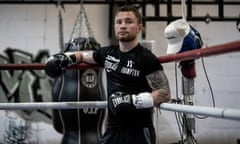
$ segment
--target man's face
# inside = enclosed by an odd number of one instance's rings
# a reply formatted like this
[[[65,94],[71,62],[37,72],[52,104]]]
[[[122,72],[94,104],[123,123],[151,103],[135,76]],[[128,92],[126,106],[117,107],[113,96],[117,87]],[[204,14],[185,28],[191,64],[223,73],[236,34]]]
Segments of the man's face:
[[[119,12],[115,17],[114,25],[115,31],[115,35],[118,40],[122,42],[126,42],[130,41],[135,40],[139,32],[141,32],[142,28],[142,24],[139,24],[137,21],[137,19],[133,12]]]

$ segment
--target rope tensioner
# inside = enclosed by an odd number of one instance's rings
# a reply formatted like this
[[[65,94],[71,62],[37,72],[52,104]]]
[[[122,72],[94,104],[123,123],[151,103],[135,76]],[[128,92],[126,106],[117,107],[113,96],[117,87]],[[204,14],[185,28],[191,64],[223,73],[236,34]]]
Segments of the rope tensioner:
[[[103,109],[107,107],[107,101],[83,101],[81,102],[37,102],[29,103],[31,102],[17,103],[0,103],[0,110],[17,110],[28,109],[32,110],[41,109],[77,109],[92,108],[96,108]],[[200,106],[194,106],[177,104],[163,103],[161,104],[160,105],[160,109],[170,111],[186,113],[201,115],[204,115],[212,117],[225,119],[234,120],[240,120],[240,109],[222,108],[215,108]]]
[[[172,54],[164,56],[158,57],[159,62],[164,63],[175,61],[186,60],[194,59],[198,58],[203,57],[214,55],[231,52],[236,51],[240,51],[240,41],[233,41],[235,42],[224,43],[226,44],[217,45],[201,49],[198,49],[181,53],[177,54]],[[32,70],[37,69],[39,70],[44,69],[44,64],[38,63],[33,63],[31,64],[0,64],[0,70]],[[100,66],[98,65],[91,65],[83,63],[66,68],[69,69],[79,69],[96,68],[100,68]]]

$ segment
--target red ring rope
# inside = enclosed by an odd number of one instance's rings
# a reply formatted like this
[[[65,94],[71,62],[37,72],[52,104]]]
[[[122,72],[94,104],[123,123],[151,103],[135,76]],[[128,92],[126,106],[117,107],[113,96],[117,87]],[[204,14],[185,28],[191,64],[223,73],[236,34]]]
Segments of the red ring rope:
[[[181,53],[177,54],[172,54],[164,56],[158,57],[159,62],[161,63],[165,63],[175,61],[186,60],[195,59],[200,57],[204,57],[214,55],[230,52],[236,51],[240,51],[240,39],[239,41],[235,41],[223,44],[212,46],[207,48],[199,49],[194,50]],[[44,64],[38,63],[33,63],[31,64],[0,64],[0,70],[39,70],[44,69]],[[81,63],[68,68],[69,69],[77,69],[96,68],[100,68],[100,66],[98,65],[88,65],[90,64]]]

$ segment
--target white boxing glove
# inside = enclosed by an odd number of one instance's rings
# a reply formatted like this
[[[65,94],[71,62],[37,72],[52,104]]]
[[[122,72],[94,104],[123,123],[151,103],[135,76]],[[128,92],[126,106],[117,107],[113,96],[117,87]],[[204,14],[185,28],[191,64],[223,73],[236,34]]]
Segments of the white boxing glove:
[[[137,95],[132,95],[132,103],[136,108],[137,109],[150,108],[154,106],[153,98],[152,97],[151,93],[147,92],[142,92],[144,93],[140,93]]]

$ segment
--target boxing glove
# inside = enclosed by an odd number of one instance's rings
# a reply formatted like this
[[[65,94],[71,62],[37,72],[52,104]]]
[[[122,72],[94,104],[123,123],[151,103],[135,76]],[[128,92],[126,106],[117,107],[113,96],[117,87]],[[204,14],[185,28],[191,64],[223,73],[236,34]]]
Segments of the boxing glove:
[[[59,76],[63,73],[63,70],[67,67],[72,66],[70,65],[76,64],[76,57],[74,53],[70,52],[65,52],[67,53],[59,53],[49,57],[46,62],[44,69],[46,74],[51,77],[54,78],[58,77]]]
[[[121,92],[119,92],[112,94],[109,98],[109,106],[111,110],[115,115],[119,115],[123,114],[127,111],[131,111],[136,109],[140,109],[149,108],[153,107],[153,99],[151,95],[151,93],[147,92],[140,93],[137,95],[135,95],[125,94]]]

